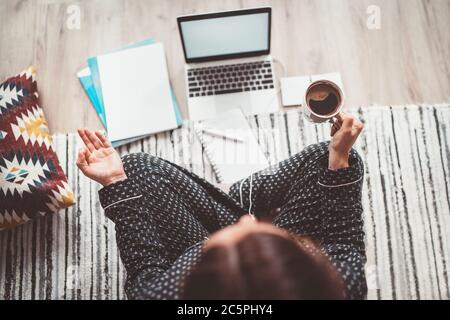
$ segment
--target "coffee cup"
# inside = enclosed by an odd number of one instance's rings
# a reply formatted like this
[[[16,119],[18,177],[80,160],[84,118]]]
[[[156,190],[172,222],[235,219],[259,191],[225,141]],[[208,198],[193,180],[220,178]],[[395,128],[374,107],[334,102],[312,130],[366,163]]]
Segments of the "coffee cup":
[[[343,106],[344,100],[343,92],[337,84],[328,80],[318,80],[310,84],[305,92],[304,101],[304,115],[309,122],[318,123],[322,123],[326,121],[330,121],[333,122],[335,118],[341,111]]]

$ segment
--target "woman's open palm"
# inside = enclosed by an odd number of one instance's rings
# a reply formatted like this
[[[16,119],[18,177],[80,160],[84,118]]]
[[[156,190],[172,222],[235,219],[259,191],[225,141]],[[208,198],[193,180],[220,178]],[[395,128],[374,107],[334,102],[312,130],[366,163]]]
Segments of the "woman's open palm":
[[[85,145],[78,153],[77,165],[84,175],[96,181],[104,186],[126,179],[127,177],[125,173],[121,159],[108,140],[98,131],[93,133],[87,129],[79,129],[78,132]]]

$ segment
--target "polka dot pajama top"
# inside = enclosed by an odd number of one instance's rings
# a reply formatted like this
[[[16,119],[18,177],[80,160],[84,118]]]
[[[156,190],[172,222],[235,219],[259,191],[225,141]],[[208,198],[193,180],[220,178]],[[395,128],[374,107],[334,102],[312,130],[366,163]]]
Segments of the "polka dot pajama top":
[[[184,277],[202,256],[202,243],[213,233],[237,221],[249,208],[250,178],[231,186],[228,195],[201,178],[185,169],[162,159],[143,153],[136,153],[123,156],[124,167],[128,178],[99,190],[100,201],[107,217],[115,223],[117,243],[122,261],[127,271],[126,292],[129,299],[176,299],[180,297],[181,284]],[[252,203],[252,212],[256,217],[261,218],[278,208],[273,224],[296,235],[305,235],[320,243],[322,249],[340,273],[346,285],[348,296],[352,299],[364,299],[367,292],[364,269],[366,260],[362,214],[361,193],[364,168],[359,156],[353,149],[350,155],[350,167],[334,171],[328,170],[328,141],[310,146],[299,153],[266,170],[254,174],[251,193]],[[239,190],[240,185],[243,199],[242,207]]]

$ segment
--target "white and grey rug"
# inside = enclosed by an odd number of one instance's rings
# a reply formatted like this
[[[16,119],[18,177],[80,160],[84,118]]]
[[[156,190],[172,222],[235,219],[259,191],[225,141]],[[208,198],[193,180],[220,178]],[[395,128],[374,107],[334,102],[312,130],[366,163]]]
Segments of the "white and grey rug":
[[[363,194],[368,262],[366,270],[369,289],[369,299],[450,299],[449,277],[450,265],[450,104],[435,106],[366,107],[353,110],[365,123],[365,129],[356,146],[365,160],[366,176]],[[0,299],[125,299],[123,288],[124,271],[118,256],[113,225],[104,216],[97,197],[98,186],[81,175],[75,165],[76,153],[81,144],[74,135],[55,136],[54,143],[62,164],[77,195],[77,205],[57,214],[48,216],[13,230],[0,232]],[[282,113],[249,118],[262,147],[274,163],[297,152],[309,144],[328,139],[329,127],[313,125],[305,121],[298,109]],[[190,123],[186,123],[182,128],[148,138],[121,149],[121,153],[144,151],[159,156],[184,166],[214,182],[214,176]]]

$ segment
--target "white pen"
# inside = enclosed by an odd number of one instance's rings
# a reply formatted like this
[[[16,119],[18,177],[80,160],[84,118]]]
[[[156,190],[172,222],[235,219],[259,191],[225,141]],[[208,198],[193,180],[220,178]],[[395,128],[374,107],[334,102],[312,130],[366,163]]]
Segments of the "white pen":
[[[205,133],[218,137],[227,138],[225,139],[233,140],[239,142],[244,142],[244,139],[241,138],[237,136],[222,132],[222,131],[211,129],[202,128],[201,131],[203,131]]]

